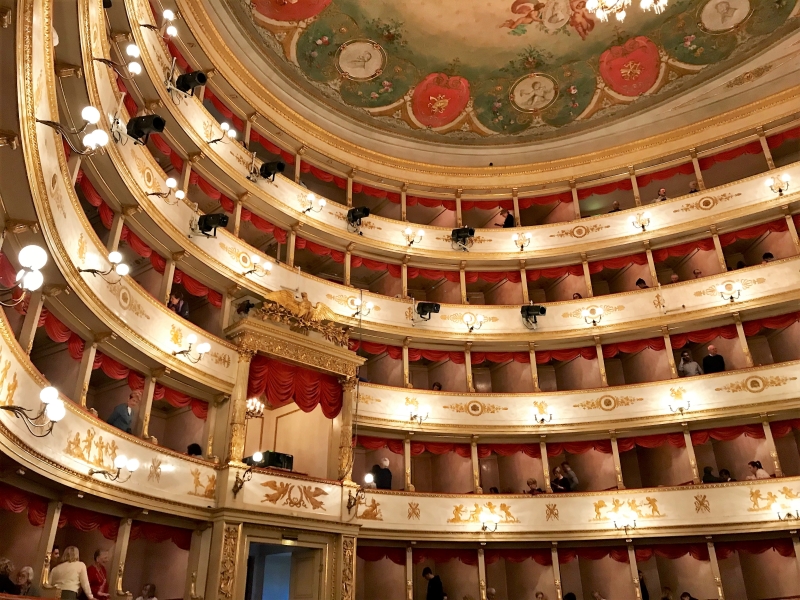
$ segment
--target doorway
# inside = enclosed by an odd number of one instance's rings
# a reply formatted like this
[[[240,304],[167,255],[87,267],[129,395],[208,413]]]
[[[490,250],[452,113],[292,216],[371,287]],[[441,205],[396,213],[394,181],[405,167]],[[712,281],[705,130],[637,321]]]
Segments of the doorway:
[[[319,549],[307,548],[291,545],[260,543],[252,543],[249,549],[245,595],[245,600],[321,600],[321,591],[322,551]]]

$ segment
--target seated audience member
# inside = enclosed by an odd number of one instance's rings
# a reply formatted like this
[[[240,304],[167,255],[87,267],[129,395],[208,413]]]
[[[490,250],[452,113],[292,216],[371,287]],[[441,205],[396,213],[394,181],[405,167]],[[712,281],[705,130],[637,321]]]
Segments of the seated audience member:
[[[34,573],[32,567],[26,566],[21,568],[17,575],[16,581],[18,589],[18,595],[25,596],[31,595],[31,590]]]
[[[683,592],[680,597],[680,600],[697,600],[697,599],[687,592]]]
[[[662,589],[662,593],[661,600],[673,600],[673,594],[671,588],[667,587],[663,587]]]
[[[537,591],[535,594],[535,600],[548,600],[547,596],[542,592],[541,591]]]
[[[638,289],[648,289],[649,287],[646,283],[642,278],[640,278],[636,280],[635,284]]]
[[[502,209],[499,214],[505,219],[502,224],[495,223],[495,226],[499,227],[508,228],[515,228],[515,220],[514,216],[512,212],[506,209]]]
[[[571,592],[564,595],[563,600],[577,600],[576,595],[573,593]]]
[[[703,364],[702,362],[703,371],[707,374],[716,373],[725,371],[725,362],[723,357],[718,354],[717,348],[713,345],[708,345],[708,355],[703,358]]]
[[[187,448],[187,456],[195,456],[202,457],[202,449],[200,445],[196,443],[191,443]]]
[[[747,264],[746,266],[745,262],[740,260],[741,261],[738,261],[735,267],[735,270],[746,268]]]
[[[49,583],[54,586],[59,586],[61,589],[61,600],[77,600],[79,590],[82,590],[88,600],[95,600],[88,580],[87,569],[84,563],[79,560],[79,551],[77,547],[71,545],[64,550],[62,562],[50,571]]]
[[[427,587],[426,600],[442,600],[446,597],[441,580],[438,575],[433,575],[432,571],[429,566],[423,569],[422,577],[428,581]]]
[[[542,489],[538,487],[538,481],[534,478],[528,478],[526,482],[528,489],[523,492],[524,493],[532,495],[536,495],[544,493]]]
[[[721,478],[722,482],[733,482],[737,480],[733,478],[732,477],[730,471],[727,469],[721,469],[719,472],[719,477]]]
[[[500,493],[499,488],[493,486],[489,488],[489,494],[498,494]]]
[[[376,489],[391,490],[392,488],[392,473],[389,467],[390,462],[388,458],[383,458],[379,468],[375,477]]]
[[[768,479],[771,477],[764,469],[760,461],[751,461],[747,464],[751,474],[746,477],[747,480]]]
[[[672,273],[670,276],[670,283],[673,284],[678,283],[680,280],[679,275],[675,273]]]
[[[562,470],[570,483],[570,491],[576,491],[578,487],[579,483],[578,477],[572,469],[568,462],[565,461],[561,463]]]
[[[650,600],[649,593],[646,584],[643,571],[639,570],[638,573],[638,577],[640,584],[640,588],[641,596],[642,600]]]
[[[762,263],[760,264],[765,264],[771,262],[776,259],[775,258],[774,256],[771,252],[767,252],[762,255]]]
[[[681,359],[677,369],[680,376],[683,377],[702,375],[703,371],[698,363],[694,360],[689,351],[685,350],[681,352]]]
[[[581,299],[583,298],[581,294],[576,292],[574,293],[573,294],[572,299]]]
[[[691,181],[689,184],[689,189],[688,193],[691,194],[697,193],[700,191],[699,188],[697,181]]]
[[[694,269],[692,273],[693,273],[694,278],[697,279],[702,277],[702,271],[699,269]]]
[[[487,600],[496,600],[496,591],[495,589],[490,587],[491,588],[487,588],[486,592],[486,596]]]
[[[87,574],[92,592],[97,599],[100,600],[109,598],[107,575],[107,571],[106,567],[108,560],[108,552],[99,549],[94,552],[94,563],[87,568]]]
[[[703,471],[702,482],[705,483],[716,483],[723,482],[722,478],[714,475],[712,466],[705,466]]]
[[[569,492],[571,488],[569,479],[564,474],[560,466],[556,466],[553,470],[553,476],[551,480],[551,487],[554,492]]]
[[[116,406],[107,420],[108,424],[130,434],[132,430],[132,419],[133,409],[137,407],[141,399],[142,394],[141,390],[136,390],[131,392],[127,401]]]
[[[136,600],[157,600],[156,595],[156,589],[155,584],[151,583],[146,583],[143,587],[141,594]]]
[[[656,197],[656,202],[666,201],[667,199],[667,195],[666,190],[665,188],[661,188],[660,190],[659,188],[657,199]]]
[[[615,200],[612,203],[612,208],[609,212],[608,210],[609,215],[611,213],[620,212],[621,210],[620,206],[619,201]]]
[[[442,391],[442,384],[439,382],[434,382],[431,389],[434,391]]]
[[[18,586],[11,580],[11,575],[15,568],[10,559],[4,558],[0,558],[0,593],[16,595],[18,592]]]
[[[189,318],[189,307],[181,291],[172,291],[170,295],[167,305],[168,308],[178,315],[184,318]]]

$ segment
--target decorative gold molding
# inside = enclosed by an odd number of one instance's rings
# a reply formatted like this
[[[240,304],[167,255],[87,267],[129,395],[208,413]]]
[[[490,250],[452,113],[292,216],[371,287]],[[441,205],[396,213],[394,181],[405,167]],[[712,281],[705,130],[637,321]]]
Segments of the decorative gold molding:
[[[715,388],[715,391],[722,391],[732,393],[746,391],[752,393],[760,393],[767,389],[786,385],[790,381],[797,380],[797,377],[773,376],[762,376],[752,375],[741,381],[728,384]]]
[[[229,525],[225,524],[224,529],[222,548],[221,565],[220,567],[218,597],[229,600],[233,597],[236,574],[238,547],[241,525]]]
[[[441,408],[458,413],[463,413],[475,417],[477,417],[485,413],[492,414],[502,411],[508,410],[508,407],[495,404],[485,403],[476,400],[472,400],[465,403],[446,405]]]
[[[314,511],[318,510],[325,511],[324,501],[318,499],[319,497],[329,495],[326,491],[319,487],[312,487],[308,485],[299,485],[273,480],[268,480],[260,485],[274,491],[272,493],[266,492],[261,502],[267,502],[276,506],[281,499],[283,501],[282,505],[292,508],[305,508]],[[297,490],[296,494],[293,492]]]
[[[587,410],[594,410],[599,409],[608,412],[612,411],[621,406],[629,406],[644,400],[643,398],[631,396],[618,396],[607,394],[594,399],[582,402],[577,404],[573,404],[573,407],[580,408]]]

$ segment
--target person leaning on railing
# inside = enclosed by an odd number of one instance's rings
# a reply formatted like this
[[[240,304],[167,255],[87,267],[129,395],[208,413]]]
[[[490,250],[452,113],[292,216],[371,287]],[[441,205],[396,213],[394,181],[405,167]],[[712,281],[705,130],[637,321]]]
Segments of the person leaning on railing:
[[[69,546],[64,550],[62,562],[50,571],[49,584],[61,588],[61,600],[76,600],[79,592],[82,588],[87,600],[95,600],[91,588],[88,578],[86,565],[79,560],[79,551],[77,547],[73,546]]]

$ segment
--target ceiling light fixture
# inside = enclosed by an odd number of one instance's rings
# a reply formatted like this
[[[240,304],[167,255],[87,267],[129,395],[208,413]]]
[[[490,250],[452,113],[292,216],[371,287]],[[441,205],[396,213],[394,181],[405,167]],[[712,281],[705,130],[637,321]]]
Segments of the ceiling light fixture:
[[[261,277],[265,276],[270,273],[273,267],[273,263],[269,261],[266,261],[262,264],[258,255],[252,255],[250,258],[251,268],[243,273],[243,276],[247,276],[252,274]]]
[[[88,156],[94,154],[98,149],[107,145],[109,138],[108,134],[103,130],[96,127],[93,131],[86,133],[81,140],[85,150],[80,150],[75,143],[71,140],[69,136],[76,136],[85,132],[89,125],[93,125],[97,126],[101,118],[101,114],[98,109],[92,106],[87,106],[81,111],[81,116],[84,121],[83,126],[76,128],[68,128],[55,121],[37,119],[37,122],[52,128],[59,132],[70,148],[75,153],[82,156]]]
[[[483,314],[479,314],[475,315],[469,312],[465,313],[462,319],[464,323],[468,328],[468,332],[471,333],[480,329],[484,323],[486,319]]]
[[[789,189],[790,185],[790,176],[786,173],[785,173],[776,178],[771,177],[767,179],[766,184],[771,190],[781,196]]]
[[[602,319],[604,312],[602,307],[590,307],[592,308],[582,310],[581,314],[587,324],[594,326],[598,325]]]
[[[630,223],[635,229],[639,229],[643,232],[645,232],[650,224],[651,220],[649,212],[645,212],[641,213],[638,213],[634,216],[631,217]]]
[[[420,229],[415,232],[411,227],[406,227],[403,233],[409,247],[410,247],[416,243],[418,244],[422,241],[424,234],[424,230]]]
[[[410,412],[410,421],[415,421],[421,426],[424,422],[428,420],[429,416],[429,411],[428,407],[424,406],[420,406]]]
[[[13,405],[4,406],[0,406],[0,410],[8,411],[16,417],[22,419],[29,432],[36,437],[44,437],[52,433],[54,425],[66,416],[66,408],[56,388],[49,386],[44,388],[40,392],[40,399],[42,406],[38,414],[31,416],[31,411],[22,407]]]
[[[362,304],[362,300],[359,298],[354,298],[353,304],[357,309],[355,313],[353,314],[353,318],[361,317],[362,318],[368,316],[371,312],[374,307],[374,303],[370,301]]]
[[[170,9],[165,9],[162,14],[163,18],[161,27],[152,24],[140,23],[140,27],[155,31],[160,33],[162,37],[175,37],[178,33],[177,29],[172,22],[176,19],[176,14]]]
[[[263,414],[265,408],[265,404],[258,398],[251,398],[247,400],[246,407],[246,412],[245,419],[262,418]]]
[[[130,271],[129,266],[122,262],[122,255],[117,251],[111,251],[107,258],[111,266],[105,271],[95,268],[84,268],[78,269],[78,273],[87,273],[93,276],[99,276],[107,282],[113,285],[121,282],[122,278],[128,275]],[[112,281],[106,277],[113,273],[119,277]]]
[[[619,22],[625,21],[626,13],[626,8],[631,5],[631,0],[587,0],[585,5],[587,10],[594,13],[597,18],[602,22],[607,22],[609,15],[614,14]]]
[[[210,144],[214,144],[220,142],[225,142],[229,140],[235,140],[237,136],[236,130],[231,127],[227,122],[223,122],[219,125],[222,132],[220,137],[213,139],[208,142]]]
[[[640,4],[640,8],[646,11],[653,10],[657,14],[662,14],[666,9],[668,4],[668,0],[641,0]]]
[[[16,274],[15,285],[7,288],[0,286],[0,293],[6,293],[11,292],[16,289],[20,289],[24,292],[32,292],[38,290],[42,285],[44,280],[41,270],[47,262],[48,257],[46,251],[40,247],[35,245],[30,245],[23,248],[18,254],[18,258],[21,268]],[[10,307],[15,306],[24,301],[26,294],[22,292],[17,299],[5,301],[0,300],[0,305]]]
[[[132,60],[127,63],[127,65],[122,65],[109,59],[98,57],[93,57],[93,60],[104,64],[113,69],[122,79],[130,81],[137,75],[142,74],[142,66],[136,60]],[[129,57],[134,58],[133,54],[139,51],[137,46],[131,44],[126,48],[126,53]],[[135,52],[132,48],[136,48]]]
[[[743,285],[740,280],[736,282],[726,282],[716,286],[717,291],[724,300],[729,301],[733,303],[740,298],[743,287]]]
[[[99,475],[110,481],[115,481],[123,483],[129,480],[132,476],[140,467],[140,461],[135,458],[128,459],[125,455],[117,455],[114,461],[114,471],[90,469],[89,476]],[[122,479],[122,472],[124,468],[127,472],[127,476]]]
[[[211,347],[208,342],[204,342],[197,345],[196,353],[191,352],[193,347],[197,342],[199,338],[193,333],[187,336],[188,347],[184,349],[171,352],[173,356],[183,356],[191,363],[196,364],[202,360],[203,356],[210,351]]]

